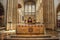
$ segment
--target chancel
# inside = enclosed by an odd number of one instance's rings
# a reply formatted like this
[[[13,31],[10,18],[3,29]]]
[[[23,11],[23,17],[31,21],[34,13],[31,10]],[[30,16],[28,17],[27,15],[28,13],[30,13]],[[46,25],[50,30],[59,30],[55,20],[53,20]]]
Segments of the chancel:
[[[4,26],[5,28],[5,30],[1,30],[3,29],[1,26],[2,29],[0,29],[1,31],[0,30],[1,34],[1,38],[0,39],[3,40],[59,40],[58,32],[57,29],[58,29],[57,22],[58,19],[55,17],[59,17],[57,15],[60,11],[60,6],[57,7],[57,9],[55,9],[55,5],[54,1],[56,0],[1,0],[0,3],[4,6],[2,8],[3,12],[2,10],[3,17],[2,19],[0,18],[1,21],[3,19],[3,25],[6,25]],[[1,10],[0,13],[1,15]]]

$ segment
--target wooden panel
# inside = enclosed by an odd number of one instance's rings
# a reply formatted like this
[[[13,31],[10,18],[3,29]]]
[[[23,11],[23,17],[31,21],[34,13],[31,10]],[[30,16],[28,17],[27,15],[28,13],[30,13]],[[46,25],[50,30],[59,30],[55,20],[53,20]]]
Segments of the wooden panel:
[[[43,26],[39,25],[24,25],[26,26],[22,25],[18,25],[20,26],[17,26],[17,34],[43,34],[44,32],[44,26],[42,25]]]
[[[21,25],[17,27],[17,33],[28,33],[28,27],[27,26],[23,26]]]

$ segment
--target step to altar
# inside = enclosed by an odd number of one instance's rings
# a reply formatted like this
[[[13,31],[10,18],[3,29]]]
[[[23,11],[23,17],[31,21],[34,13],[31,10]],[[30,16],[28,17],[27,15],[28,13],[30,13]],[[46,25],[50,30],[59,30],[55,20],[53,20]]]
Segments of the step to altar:
[[[48,35],[11,35],[7,37],[3,40],[60,40],[56,37],[53,37]]]
[[[60,40],[57,38],[6,38],[8,39],[3,39],[6,40]]]
[[[12,35],[9,37],[14,38],[51,38],[53,36],[45,35]]]
[[[44,35],[11,35],[6,38],[56,38],[56,36]]]

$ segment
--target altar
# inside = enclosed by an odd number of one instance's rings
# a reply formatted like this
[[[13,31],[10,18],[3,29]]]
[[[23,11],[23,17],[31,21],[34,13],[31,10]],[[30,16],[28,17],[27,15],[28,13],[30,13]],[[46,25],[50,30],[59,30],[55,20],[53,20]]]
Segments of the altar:
[[[44,35],[45,33],[44,25],[36,24],[34,24],[30,25],[26,24],[24,25],[18,25],[16,29],[17,29],[16,32],[17,34],[24,35]]]

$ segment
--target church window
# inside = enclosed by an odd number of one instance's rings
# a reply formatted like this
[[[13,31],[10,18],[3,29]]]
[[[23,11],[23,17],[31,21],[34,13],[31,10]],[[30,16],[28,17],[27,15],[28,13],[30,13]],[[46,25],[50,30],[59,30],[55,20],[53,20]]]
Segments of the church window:
[[[26,3],[24,9],[25,15],[30,15],[34,14],[36,9],[36,5],[35,4],[31,4],[27,3],[27,5]]]

